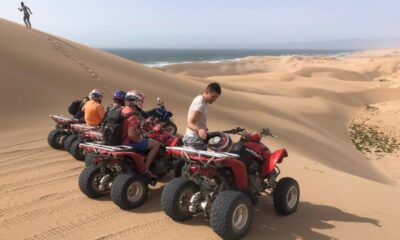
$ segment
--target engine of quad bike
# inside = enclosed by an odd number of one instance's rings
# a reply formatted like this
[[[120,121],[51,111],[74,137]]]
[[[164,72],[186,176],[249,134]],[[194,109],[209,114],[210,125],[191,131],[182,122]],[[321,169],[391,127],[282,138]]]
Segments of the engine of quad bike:
[[[155,159],[151,165],[150,167],[153,174],[160,175],[160,176],[166,174],[170,169],[170,164],[166,158],[166,151],[165,147],[160,147]]]
[[[202,212],[205,216],[209,216],[210,211],[211,209],[212,203],[216,196],[223,188],[223,184],[221,184],[221,181],[215,178],[210,178],[203,175],[198,175],[193,179],[199,186],[201,190],[193,195],[191,199],[190,198],[189,210],[191,213],[195,213]]]

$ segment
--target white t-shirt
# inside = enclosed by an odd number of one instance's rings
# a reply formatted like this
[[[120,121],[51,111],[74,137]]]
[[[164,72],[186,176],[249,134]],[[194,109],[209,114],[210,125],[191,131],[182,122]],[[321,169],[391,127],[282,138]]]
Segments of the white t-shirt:
[[[201,95],[198,95],[198,96],[194,98],[189,108],[188,113],[188,120],[191,113],[195,111],[200,112],[200,114],[196,122],[196,126],[199,128],[207,129],[207,123],[208,109],[208,105]],[[185,135],[190,136],[198,136],[198,133],[188,128],[187,127]]]

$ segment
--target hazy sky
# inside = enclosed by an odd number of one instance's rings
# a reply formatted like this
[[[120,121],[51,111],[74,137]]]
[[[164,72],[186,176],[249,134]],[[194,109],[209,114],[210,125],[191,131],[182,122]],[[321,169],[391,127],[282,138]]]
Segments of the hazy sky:
[[[24,3],[29,7],[35,15],[31,16],[32,27],[95,47],[171,48],[212,47],[235,47],[256,48],[268,43],[287,42],[307,42],[357,38],[368,39],[385,39],[400,38],[400,0],[263,0],[113,0],[35,0],[28,0]],[[20,1],[2,0],[0,4],[0,17],[23,24],[23,14],[16,9],[20,6]]]

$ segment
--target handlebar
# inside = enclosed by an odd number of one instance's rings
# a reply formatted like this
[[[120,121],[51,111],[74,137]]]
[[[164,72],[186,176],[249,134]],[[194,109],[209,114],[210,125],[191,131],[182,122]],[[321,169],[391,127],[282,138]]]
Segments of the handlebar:
[[[230,130],[227,130],[223,131],[223,133],[234,134],[246,133],[247,132],[245,128],[236,127],[238,128],[234,128]]]
[[[244,136],[247,132],[245,128],[237,127],[230,130],[226,130],[222,132],[224,133],[233,134],[238,134]],[[277,136],[272,134],[271,130],[268,128],[263,128],[260,130],[260,134],[266,136],[270,136],[276,138],[277,138]]]

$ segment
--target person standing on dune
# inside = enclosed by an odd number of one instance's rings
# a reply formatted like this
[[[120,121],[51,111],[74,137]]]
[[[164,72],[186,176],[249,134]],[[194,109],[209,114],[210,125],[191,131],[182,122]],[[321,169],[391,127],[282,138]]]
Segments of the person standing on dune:
[[[29,7],[25,6],[24,2],[21,2],[21,8],[18,8],[19,11],[23,11],[24,13],[24,17],[23,19],[26,26],[26,27],[31,29],[30,16],[30,15],[34,15],[33,14],[30,9]]]
[[[188,117],[187,128],[185,134],[183,138],[183,142],[185,146],[192,147],[201,150],[207,150],[207,144],[204,142],[207,138],[207,126],[208,108],[208,104],[213,104],[221,94],[221,88],[218,83],[214,82],[215,83],[210,83],[202,94],[195,97],[190,106],[188,112]]]

